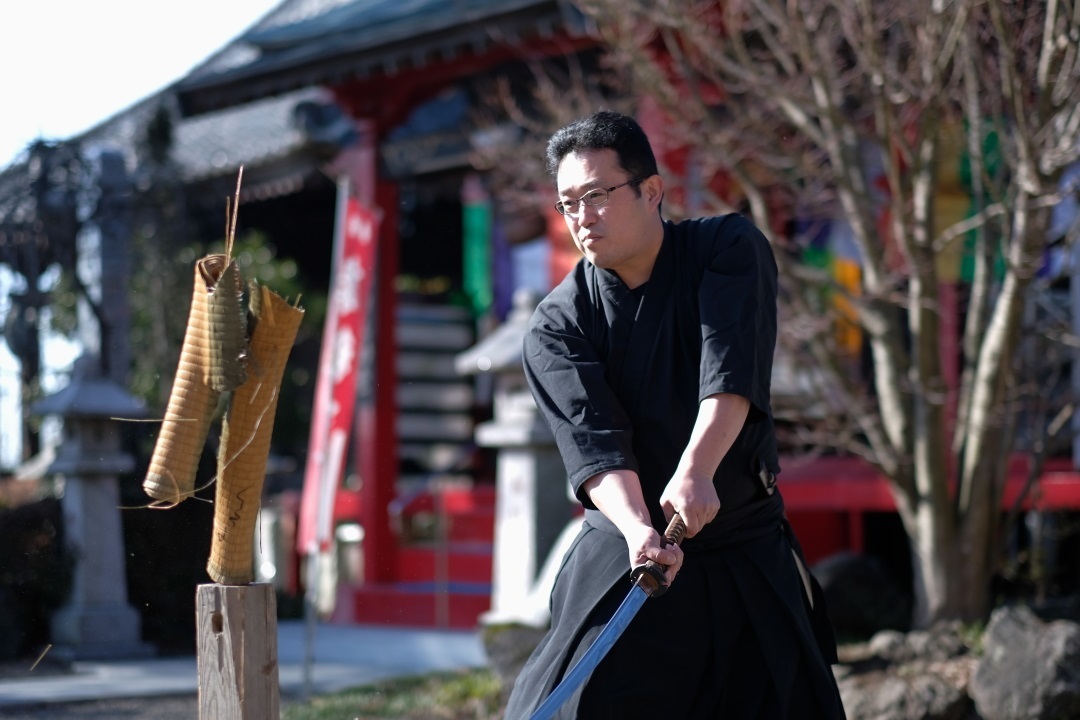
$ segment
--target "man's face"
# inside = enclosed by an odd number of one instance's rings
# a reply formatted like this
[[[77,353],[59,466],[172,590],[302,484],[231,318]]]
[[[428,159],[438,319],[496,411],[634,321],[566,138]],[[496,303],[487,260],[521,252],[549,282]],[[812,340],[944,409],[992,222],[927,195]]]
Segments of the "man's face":
[[[662,181],[658,175],[653,175],[640,184],[640,197],[629,184],[611,191],[606,202],[598,207],[577,203],[576,212],[563,215],[575,243],[588,260],[598,267],[614,271],[631,289],[647,281],[663,236],[658,207],[662,192]],[[563,201],[575,201],[592,190],[605,189],[625,183],[633,178],[619,165],[617,153],[609,148],[571,153],[564,158],[558,167],[557,180],[559,199]]]

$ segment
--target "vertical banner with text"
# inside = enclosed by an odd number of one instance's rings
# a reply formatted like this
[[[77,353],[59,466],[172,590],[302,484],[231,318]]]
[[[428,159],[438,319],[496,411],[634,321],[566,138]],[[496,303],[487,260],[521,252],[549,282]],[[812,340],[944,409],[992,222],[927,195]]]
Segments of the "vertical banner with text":
[[[347,448],[355,412],[361,349],[376,270],[375,266],[379,219],[375,211],[364,207],[350,194],[347,181],[339,184],[338,212],[335,233],[331,290],[322,342],[301,505],[297,542],[299,552],[308,555],[328,552],[331,544],[335,501],[343,473]]]

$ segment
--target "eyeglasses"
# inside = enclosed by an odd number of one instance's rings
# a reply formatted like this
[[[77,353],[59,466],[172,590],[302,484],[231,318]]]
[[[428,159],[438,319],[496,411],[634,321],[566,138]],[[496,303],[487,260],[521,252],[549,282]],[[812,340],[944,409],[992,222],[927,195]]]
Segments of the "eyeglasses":
[[[554,207],[561,215],[569,215],[576,214],[581,204],[595,207],[603,205],[608,201],[610,193],[619,188],[639,182],[645,179],[644,177],[637,177],[618,185],[607,188],[598,188],[590,191],[576,200],[566,200],[555,203]]]

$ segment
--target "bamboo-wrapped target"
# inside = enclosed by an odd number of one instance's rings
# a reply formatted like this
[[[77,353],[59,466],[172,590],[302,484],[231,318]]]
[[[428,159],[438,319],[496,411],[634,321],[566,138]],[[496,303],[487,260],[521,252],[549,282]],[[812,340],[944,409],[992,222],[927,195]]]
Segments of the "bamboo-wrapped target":
[[[222,332],[222,321],[211,322],[211,312],[226,318],[225,312],[211,308],[211,299],[226,268],[230,266],[226,254],[213,254],[200,259],[195,266],[193,294],[186,331],[166,413],[155,446],[143,488],[148,495],[160,501],[175,504],[194,494],[198,463],[221,393],[209,385],[210,377],[222,374],[213,369],[214,358],[221,355],[221,342],[215,347],[211,333],[212,324],[216,328],[215,334]],[[245,336],[244,319],[240,314],[241,325],[224,331]]]
[[[249,304],[254,323],[248,350],[249,356],[246,382],[234,391],[223,425],[219,455],[211,554],[206,570],[216,583],[234,585],[249,584],[254,578],[253,566],[254,532],[265,476],[266,465],[282,375],[304,311],[291,305],[267,288],[252,283]]]
[[[238,265],[235,258],[218,271],[216,263],[214,269],[217,282],[208,286],[208,341],[205,348],[208,354],[203,363],[204,381],[211,389],[221,392],[233,391],[246,380],[247,342],[246,314],[242,302],[242,282]]]

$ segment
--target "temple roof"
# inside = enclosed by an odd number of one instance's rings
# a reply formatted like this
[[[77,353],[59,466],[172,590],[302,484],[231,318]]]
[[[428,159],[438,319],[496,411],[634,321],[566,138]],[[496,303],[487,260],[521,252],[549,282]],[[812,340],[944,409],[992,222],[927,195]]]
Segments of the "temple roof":
[[[402,68],[420,68],[448,62],[467,52],[478,54],[493,44],[514,45],[524,36],[550,37],[565,29],[580,33],[586,24],[580,12],[564,0],[352,0],[303,21],[271,27],[256,27],[238,39],[231,57],[210,62],[192,72],[176,87],[183,113],[194,115],[311,86],[333,86],[378,75],[394,75]]]

